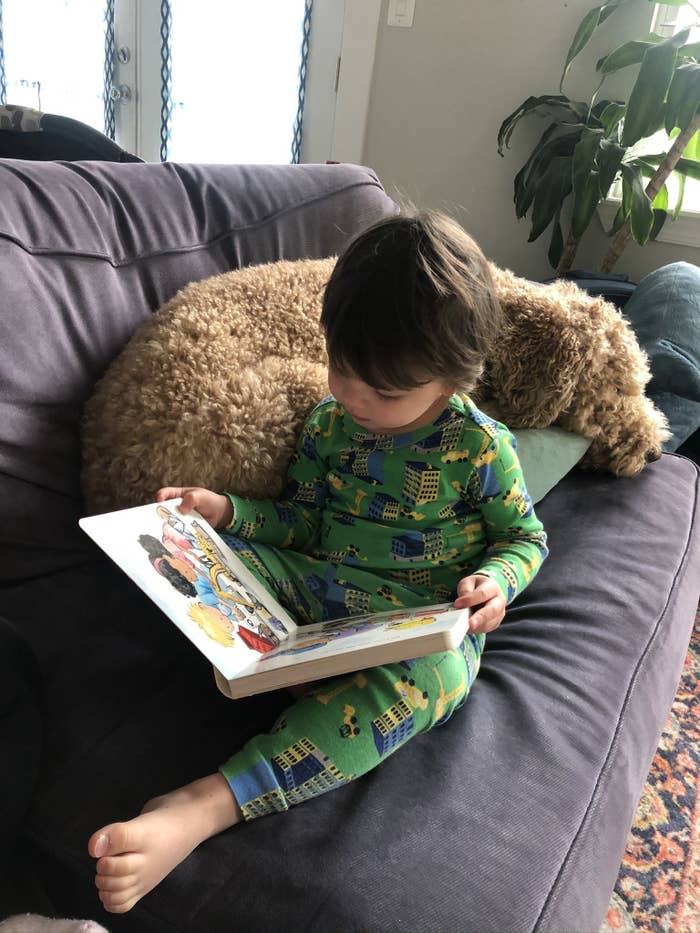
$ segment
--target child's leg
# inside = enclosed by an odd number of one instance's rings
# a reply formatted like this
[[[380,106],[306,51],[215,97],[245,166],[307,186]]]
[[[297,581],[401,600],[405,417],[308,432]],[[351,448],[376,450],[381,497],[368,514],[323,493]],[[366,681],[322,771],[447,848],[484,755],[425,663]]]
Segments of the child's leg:
[[[216,773],[149,802],[135,819],[106,826],[92,835],[87,848],[97,860],[96,884],[106,910],[125,913],[168,874],[202,841],[242,820],[279,810],[334,788],[370,770],[413,735],[426,731],[463,701],[476,674],[484,636],[469,636],[461,650],[361,672],[352,677],[325,681],[316,690],[290,707],[269,735],[257,736]],[[438,602],[437,594],[421,592],[354,567],[338,566],[304,555],[251,544],[231,537],[228,541],[260,581],[301,619],[308,622],[357,613],[358,607],[370,611]]]
[[[325,681],[285,711],[270,733],[255,737],[219,769],[230,785],[245,820],[282,810],[342,785],[370,770],[412,737],[447,719],[465,699],[477,672],[484,640],[483,636],[468,636],[460,649],[358,672],[354,675]]]
[[[168,874],[202,841],[242,820],[286,809],[291,805],[315,797],[369,771],[411,737],[447,719],[464,700],[478,670],[484,636],[469,635],[459,650],[367,670],[347,677],[324,681],[314,692],[292,705],[279,719],[271,733],[254,738],[216,773],[150,802],[136,819],[107,826],[92,835],[88,846],[91,856],[98,858],[96,882],[105,909],[117,913],[126,912]]]

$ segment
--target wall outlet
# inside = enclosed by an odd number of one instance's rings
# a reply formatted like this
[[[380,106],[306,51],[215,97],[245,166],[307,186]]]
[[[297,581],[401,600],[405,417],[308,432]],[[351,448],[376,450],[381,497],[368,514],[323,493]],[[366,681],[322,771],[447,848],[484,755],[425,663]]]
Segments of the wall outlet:
[[[389,5],[387,22],[389,26],[408,27],[413,26],[415,7],[415,0],[390,0]]]

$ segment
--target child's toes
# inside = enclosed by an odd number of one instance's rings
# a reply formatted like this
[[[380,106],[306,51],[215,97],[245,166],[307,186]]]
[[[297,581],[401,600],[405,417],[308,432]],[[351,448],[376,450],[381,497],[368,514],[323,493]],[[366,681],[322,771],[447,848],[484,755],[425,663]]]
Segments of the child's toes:
[[[106,856],[99,859],[96,864],[96,874],[102,876],[122,877],[137,875],[143,863],[143,857],[138,853],[133,853],[117,856]]]
[[[136,879],[133,874],[123,876],[119,876],[108,874],[101,874],[97,873],[95,877],[95,886],[102,892],[118,893],[123,892],[134,886]]]
[[[111,855],[117,855],[139,849],[139,842],[137,838],[140,834],[132,822],[111,824],[93,834],[88,843],[88,850],[90,855],[96,858]]]
[[[132,887],[123,892],[110,892],[100,891],[99,897],[106,911],[113,913],[124,913],[130,910],[140,898],[140,893],[133,887]]]

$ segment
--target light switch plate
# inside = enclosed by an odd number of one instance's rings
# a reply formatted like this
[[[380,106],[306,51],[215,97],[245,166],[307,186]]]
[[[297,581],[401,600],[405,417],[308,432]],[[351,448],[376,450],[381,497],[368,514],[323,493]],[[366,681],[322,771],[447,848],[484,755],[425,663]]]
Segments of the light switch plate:
[[[387,22],[389,26],[409,27],[413,26],[415,7],[415,0],[390,0],[389,5]]]

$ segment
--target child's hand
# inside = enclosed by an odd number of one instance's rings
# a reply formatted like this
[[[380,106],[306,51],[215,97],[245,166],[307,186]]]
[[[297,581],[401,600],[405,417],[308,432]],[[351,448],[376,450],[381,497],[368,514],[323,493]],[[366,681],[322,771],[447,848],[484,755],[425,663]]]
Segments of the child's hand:
[[[506,600],[498,584],[488,576],[476,573],[461,579],[458,584],[455,608],[473,607],[478,606],[478,611],[472,612],[469,622],[469,631],[473,633],[487,633],[498,627],[504,618],[506,606]]]
[[[228,497],[200,487],[165,487],[158,490],[155,501],[160,502],[179,497],[183,499],[177,509],[183,514],[187,514],[195,509],[213,528],[229,526],[233,518],[233,505]]]

